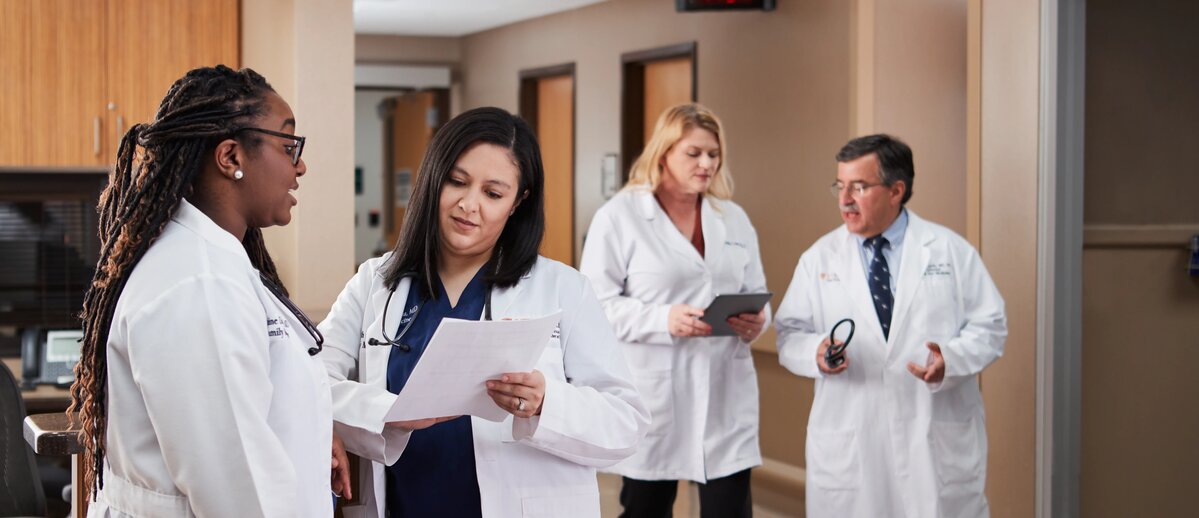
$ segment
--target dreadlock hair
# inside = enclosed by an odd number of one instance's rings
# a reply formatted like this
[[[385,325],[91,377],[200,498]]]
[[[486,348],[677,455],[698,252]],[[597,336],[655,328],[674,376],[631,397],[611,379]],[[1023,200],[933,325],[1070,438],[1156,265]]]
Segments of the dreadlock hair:
[[[261,141],[238,129],[264,115],[267,94],[274,90],[261,75],[250,69],[234,70],[223,65],[193,69],[173,84],[160,104],[153,123],[133,125],[120,141],[116,166],[98,203],[98,226],[101,250],[94,276],[84,300],[81,316],[83,332],[80,361],[75,368],[76,381],[70,389],[72,400],[68,413],[84,447],[85,482],[95,496],[103,486],[103,465],[106,449],[107,409],[107,342],[116,304],[133,269],[161,233],[205,167],[207,156],[225,139],[234,138],[253,150]],[[254,267],[278,286],[282,286],[258,228],[250,227],[241,241]]]

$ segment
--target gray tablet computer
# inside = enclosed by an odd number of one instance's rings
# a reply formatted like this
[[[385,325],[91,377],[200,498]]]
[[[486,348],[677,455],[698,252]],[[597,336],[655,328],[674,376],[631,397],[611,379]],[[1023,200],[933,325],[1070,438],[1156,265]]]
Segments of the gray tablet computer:
[[[717,296],[704,311],[704,316],[699,319],[709,324],[712,328],[711,336],[735,336],[736,332],[727,324],[727,319],[733,316],[744,313],[759,313],[772,297],[772,293],[762,293],[726,294]]]

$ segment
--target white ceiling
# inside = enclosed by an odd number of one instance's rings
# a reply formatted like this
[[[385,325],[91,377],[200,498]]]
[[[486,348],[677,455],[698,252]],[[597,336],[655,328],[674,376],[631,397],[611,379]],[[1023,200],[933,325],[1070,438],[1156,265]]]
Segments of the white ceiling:
[[[606,0],[353,0],[355,32],[362,34],[383,34],[425,36],[461,36],[516,22],[601,2]]]

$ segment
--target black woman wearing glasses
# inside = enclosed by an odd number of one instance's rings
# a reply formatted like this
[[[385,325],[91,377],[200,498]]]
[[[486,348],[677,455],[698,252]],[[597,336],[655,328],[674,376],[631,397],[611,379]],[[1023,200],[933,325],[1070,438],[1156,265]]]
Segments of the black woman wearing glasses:
[[[171,86],[152,123],[133,126],[121,141],[117,165],[100,200],[99,231],[102,251],[83,311],[84,336],[72,410],[82,427],[82,440],[94,462],[84,465],[91,490],[99,492],[88,516],[250,516],[331,517],[330,472],[345,475],[344,462],[331,462],[332,422],[329,388],[321,361],[315,357],[323,342],[313,323],[288,300],[259,229],[288,223],[305,164],[300,158],[305,138],[292,135],[296,124],[292,109],[257,72],[220,67],[193,69]]]
[[[363,264],[345,288],[320,328],[328,339],[323,357],[333,381],[335,427],[350,451],[374,462],[361,462],[364,516],[512,517],[529,516],[600,518],[596,468],[610,465],[632,454],[649,425],[649,414],[637,394],[611,328],[589,283],[577,270],[538,255],[544,227],[543,168],[537,141],[526,122],[499,108],[478,108],[459,115],[437,132],[423,158],[396,251]],[[540,359],[532,371],[507,373],[477,388],[510,415],[501,423],[475,417],[435,416],[412,422],[384,422],[388,410],[396,400],[442,319],[495,320],[541,317],[561,310],[560,328],[547,339]]]

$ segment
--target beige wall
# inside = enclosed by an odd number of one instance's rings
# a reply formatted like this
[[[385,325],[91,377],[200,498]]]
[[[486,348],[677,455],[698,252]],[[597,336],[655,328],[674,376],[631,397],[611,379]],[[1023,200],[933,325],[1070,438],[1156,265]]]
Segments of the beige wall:
[[[301,180],[291,225],[266,229],[264,234],[281,276],[297,304],[314,319],[321,320],[355,269],[353,240],[353,206],[354,126],[353,81],[354,46],[352,12],[349,4],[316,0],[242,0],[242,64],[261,72],[292,107],[297,119],[297,133],[309,137],[303,158],[309,171]]]
[[[907,142],[913,149],[916,174],[910,208],[925,218],[938,222],[966,236],[966,190],[967,0],[908,0],[901,2],[882,0],[856,0],[853,43],[854,134],[889,133]]]
[[[874,17],[862,18],[862,5],[836,0],[781,3],[775,12],[676,13],[670,1],[617,0],[472,35],[464,38],[461,77],[463,109],[490,104],[516,111],[519,70],[574,61],[578,70],[576,190],[579,247],[594,210],[604,201],[599,191],[599,165],[603,154],[620,150],[620,54],[690,41],[697,41],[698,99],[722,116],[728,136],[728,160],[737,185],[735,199],[746,209],[759,232],[768,283],[780,301],[799,255],[818,237],[841,223],[826,188],[835,175],[834,153],[850,136],[884,130],[905,138],[915,149],[920,182],[911,208],[960,232],[965,232],[966,8],[965,0],[924,0],[902,4],[860,0]],[[801,466],[807,415],[813,395],[811,381],[800,379],[780,368],[773,352],[774,333],[768,333],[755,352],[762,394],[762,445],[767,456]]]
[[[1034,517],[1036,475],[1035,471],[1037,270],[1039,78],[1039,0],[1007,0],[970,2],[970,9],[981,9],[979,32],[971,34],[981,48],[979,88],[981,105],[975,123],[980,130],[981,142],[969,143],[979,153],[981,204],[969,208],[979,213],[982,257],[1006,302],[1009,333],[1003,358],[988,368],[980,378],[986,411],[989,446],[987,492],[993,517]]]
[[[745,207],[760,234],[767,279],[779,302],[801,252],[840,221],[826,188],[836,173],[832,156],[849,135],[850,4],[841,0],[782,2],[775,12],[675,13],[673,1],[614,0],[465,37],[463,47],[462,78],[464,108],[493,105],[516,111],[519,70],[570,62],[577,66],[576,207],[579,245],[595,210],[602,204],[599,173],[602,155],[620,150],[620,54],[690,41],[698,42],[698,99],[722,116],[728,136],[728,162],[737,184],[735,200]],[[812,395],[812,383],[784,372],[773,353],[755,353],[762,386],[762,442],[766,455],[801,466],[805,425]],[[774,350],[772,333],[763,340],[765,350]]]
[[[832,155],[849,136],[881,130],[894,133],[913,144],[920,177],[911,208],[965,235],[973,217],[985,260],[1008,303],[1011,332],[1006,356],[983,376],[991,446],[988,492],[995,516],[1031,516],[1034,490],[1036,212],[1039,3],[1035,0],[984,2],[937,0],[903,2],[819,0],[781,3],[775,12],[678,14],[670,1],[616,0],[476,34],[463,38],[460,83],[463,109],[490,104],[516,111],[519,70],[574,61],[578,70],[576,163],[578,235],[581,240],[593,212],[603,202],[598,175],[602,154],[620,150],[620,54],[689,41],[698,42],[698,98],[719,113],[727,125],[730,166],[738,185],[734,199],[746,208],[762,239],[764,264],[770,286],[780,300],[798,256],[818,237],[840,223],[825,188],[835,173]],[[800,466],[812,385],[781,370],[773,353],[773,332],[755,352],[762,390],[762,445],[767,456]],[[967,176],[967,156],[977,156],[976,177]],[[967,142],[969,127],[977,128],[978,140]],[[969,17],[977,21],[972,34],[967,33]],[[967,99],[980,103],[968,113]],[[969,85],[967,70],[978,71]]]
[[[1085,161],[1086,165],[1084,263],[1080,512],[1087,517],[1194,515],[1192,471],[1199,462],[1199,410],[1199,380],[1192,371],[1199,359],[1199,279],[1186,276],[1187,240],[1199,231],[1199,177],[1189,152],[1199,131],[1199,99],[1194,90],[1199,81],[1199,40],[1190,24],[1199,17],[1199,4],[1184,0],[1133,2],[1090,0],[1087,5]]]

